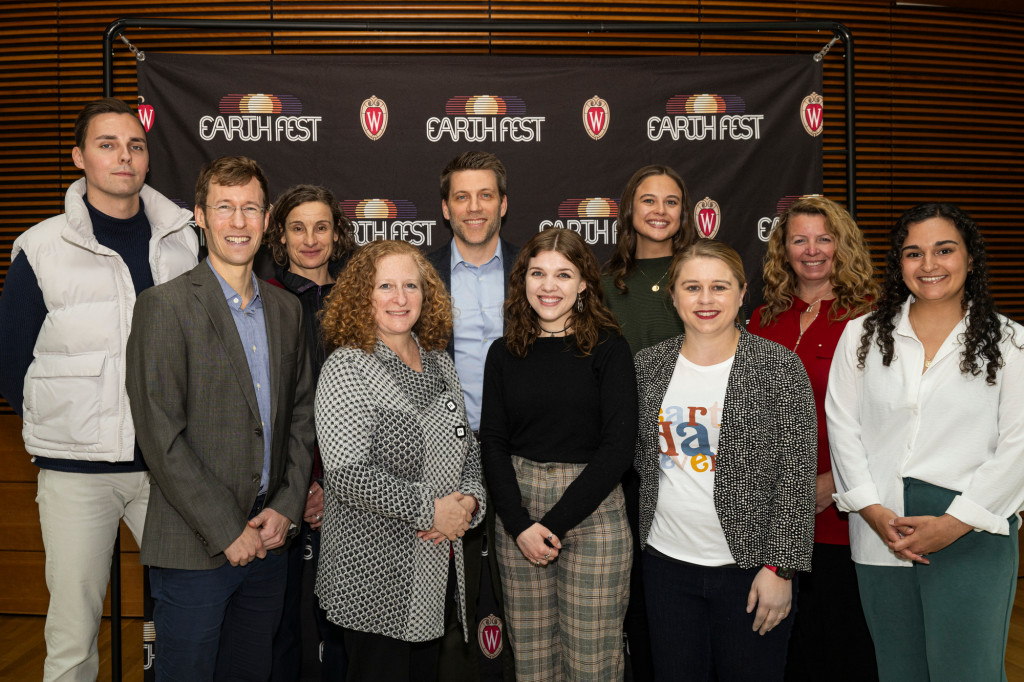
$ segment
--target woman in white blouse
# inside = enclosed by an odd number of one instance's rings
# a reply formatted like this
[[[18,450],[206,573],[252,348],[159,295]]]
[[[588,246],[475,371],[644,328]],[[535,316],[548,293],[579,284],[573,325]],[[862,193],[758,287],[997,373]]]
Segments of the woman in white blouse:
[[[1024,335],[1016,324],[996,313],[989,289],[984,242],[974,221],[955,205],[927,203],[905,212],[892,232],[883,294],[874,313],[850,322],[841,337],[831,369],[826,406],[839,509],[851,513],[851,543],[867,620],[874,640],[881,680],[1005,680],[1004,655],[1017,575],[1019,516],[1024,500]]]

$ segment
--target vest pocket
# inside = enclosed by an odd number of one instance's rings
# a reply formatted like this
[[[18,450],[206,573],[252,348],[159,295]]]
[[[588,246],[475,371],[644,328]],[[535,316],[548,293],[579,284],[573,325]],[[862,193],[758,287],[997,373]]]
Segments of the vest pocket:
[[[32,437],[44,441],[76,445],[93,445],[100,441],[100,416],[104,395],[101,376],[107,354],[103,351],[70,355],[55,355],[43,354],[36,357],[27,374],[24,406],[26,422],[32,425]]]

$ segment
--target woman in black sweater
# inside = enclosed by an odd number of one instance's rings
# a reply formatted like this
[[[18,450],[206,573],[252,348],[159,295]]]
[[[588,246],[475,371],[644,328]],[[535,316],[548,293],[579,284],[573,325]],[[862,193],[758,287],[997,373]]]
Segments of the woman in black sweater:
[[[629,347],[601,299],[600,275],[596,259],[578,233],[558,228],[541,231],[524,247],[511,274],[506,313],[506,335],[492,345],[486,361],[481,426],[485,475],[498,516],[496,546],[518,679],[621,679],[623,672],[622,623],[628,596],[632,544],[619,480],[629,465],[636,434],[636,382]]]

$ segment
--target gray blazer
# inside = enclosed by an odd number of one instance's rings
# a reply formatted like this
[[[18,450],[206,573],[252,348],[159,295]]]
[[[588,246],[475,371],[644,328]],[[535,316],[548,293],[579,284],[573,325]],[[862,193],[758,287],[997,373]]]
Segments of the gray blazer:
[[[714,505],[733,558],[742,569],[766,564],[810,572],[813,540],[817,435],[816,409],[808,376],[798,356],[779,344],[757,337],[740,328],[740,337],[727,383],[722,414],[713,493]],[[641,478],[640,507],[640,546],[646,545],[659,494],[660,453],[658,416],[684,338],[683,334],[638,352],[635,358],[639,399],[639,430],[634,464]]]
[[[211,569],[226,562],[223,552],[242,532],[259,491],[264,452],[260,417],[246,357],[219,282],[205,261],[198,266],[168,283],[145,290],[137,301],[127,348],[127,388],[139,443],[151,473],[152,485],[140,557],[142,564],[179,569]],[[264,308],[270,360],[272,456],[266,505],[299,524],[304,507],[312,463],[314,431],[312,412],[313,393],[300,304],[292,294],[261,281],[258,285]]]

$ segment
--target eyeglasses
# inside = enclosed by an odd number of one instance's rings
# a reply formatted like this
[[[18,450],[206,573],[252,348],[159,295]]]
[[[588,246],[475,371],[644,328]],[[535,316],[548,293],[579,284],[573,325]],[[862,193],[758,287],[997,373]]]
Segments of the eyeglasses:
[[[248,206],[238,207],[228,204],[222,204],[215,206],[206,205],[206,209],[211,209],[218,218],[225,219],[230,219],[235,214],[236,210],[241,210],[244,219],[249,220],[256,220],[260,218],[265,211],[265,207],[253,206]]]

